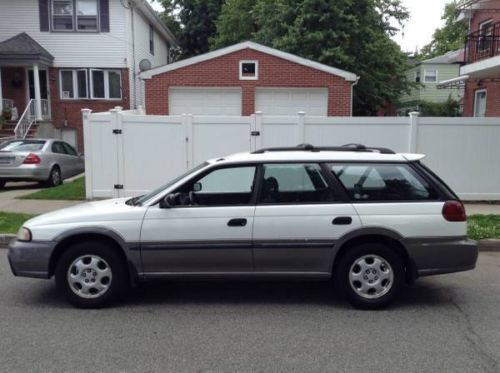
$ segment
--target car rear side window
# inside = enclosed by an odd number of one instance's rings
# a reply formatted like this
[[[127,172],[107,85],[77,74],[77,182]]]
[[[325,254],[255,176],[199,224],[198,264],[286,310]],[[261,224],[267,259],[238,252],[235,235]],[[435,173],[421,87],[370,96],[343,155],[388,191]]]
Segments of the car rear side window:
[[[344,164],[331,164],[329,167],[342,183],[347,191],[351,200],[356,201],[413,201],[438,200],[440,196],[437,190],[417,173],[407,164],[346,163]]]
[[[266,204],[290,204],[319,203],[330,202],[335,200],[333,192],[327,182],[327,178],[322,169],[318,164],[310,164],[268,164],[264,165],[264,176],[260,192],[259,203]]]
[[[54,142],[52,145],[52,151],[53,153],[62,154],[67,154],[66,150],[63,145],[63,143],[59,142]]]
[[[46,141],[32,140],[15,140],[13,141],[7,142],[1,145],[0,146],[0,151],[40,151],[43,147]]]

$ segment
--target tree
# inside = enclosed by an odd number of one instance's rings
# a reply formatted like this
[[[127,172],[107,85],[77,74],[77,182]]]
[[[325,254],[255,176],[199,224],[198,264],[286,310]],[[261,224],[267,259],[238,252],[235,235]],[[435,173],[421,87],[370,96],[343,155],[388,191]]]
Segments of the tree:
[[[172,30],[179,41],[181,48],[178,58],[181,59],[205,53],[209,51],[209,39],[215,35],[216,31],[215,22],[220,13],[224,0],[157,0],[162,4],[165,9],[162,17],[167,26]]]
[[[393,26],[394,20],[402,24],[408,17],[408,13],[398,0],[227,0],[216,23],[218,33],[209,41],[212,48],[221,47],[244,40],[251,40],[310,59],[356,73],[361,78],[355,90],[355,115],[374,115],[380,106],[387,102],[395,102],[402,92],[407,91],[409,86],[405,73],[407,66],[407,56],[401,52],[400,48],[390,37],[398,30]]]
[[[457,50],[463,48],[468,31],[468,27],[466,23],[462,22],[457,22],[456,20],[459,13],[457,2],[454,1],[445,5],[444,13],[441,19],[445,20],[445,24],[442,28],[436,29],[433,35],[433,40],[422,48],[420,52],[417,56],[422,59],[430,58],[445,54],[447,52]]]

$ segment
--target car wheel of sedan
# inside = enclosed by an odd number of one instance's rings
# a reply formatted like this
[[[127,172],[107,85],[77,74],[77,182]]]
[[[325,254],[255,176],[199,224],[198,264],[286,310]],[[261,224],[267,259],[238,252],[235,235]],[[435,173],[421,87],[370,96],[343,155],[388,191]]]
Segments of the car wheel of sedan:
[[[118,298],[126,287],[127,281],[127,275],[126,264],[118,252],[112,247],[103,242],[95,241],[88,241],[73,245],[66,250],[59,260],[56,269],[55,277],[57,287],[69,301],[74,305],[81,308],[99,308],[107,305]]]
[[[47,182],[47,186],[52,187],[57,186],[62,184],[62,179],[60,167],[56,166],[54,167],[53,167],[50,173],[49,178]]]
[[[373,243],[368,243],[351,247],[341,258],[336,268],[335,277],[335,281],[340,290],[344,293],[349,302],[355,307],[363,309],[375,309],[384,307],[394,300],[403,284],[404,278],[404,271],[401,259],[392,249],[382,244]]]

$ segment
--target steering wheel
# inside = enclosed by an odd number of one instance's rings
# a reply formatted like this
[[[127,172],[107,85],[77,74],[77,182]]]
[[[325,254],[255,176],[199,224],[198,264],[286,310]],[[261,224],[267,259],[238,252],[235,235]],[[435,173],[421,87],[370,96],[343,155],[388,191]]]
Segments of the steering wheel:
[[[191,205],[197,205],[198,203],[198,201],[196,195],[194,191],[190,191],[189,194],[189,200]]]

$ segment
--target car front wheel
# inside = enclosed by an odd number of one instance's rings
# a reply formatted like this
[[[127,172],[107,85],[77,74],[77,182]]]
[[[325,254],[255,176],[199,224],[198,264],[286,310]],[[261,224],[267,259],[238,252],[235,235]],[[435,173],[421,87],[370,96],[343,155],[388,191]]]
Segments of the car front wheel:
[[[336,268],[335,279],[337,285],[352,305],[358,308],[367,309],[375,309],[385,307],[394,300],[403,284],[404,280],[404,271],[401,259],[391,248],[381,244],[373,243],[368,243],[351,247],[341,258]]]
[[[89,241],[76,244],[68,248],[58,261],[55,274],[57,287],[68,300],[72,304],[81,308],[99,308],[107,305],[116,300],[122,293],[126,286],[126,266],[122,258],[113,247],[101,242],[95,241],[96,242]]]

